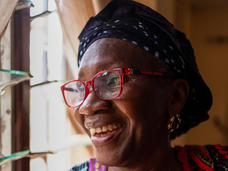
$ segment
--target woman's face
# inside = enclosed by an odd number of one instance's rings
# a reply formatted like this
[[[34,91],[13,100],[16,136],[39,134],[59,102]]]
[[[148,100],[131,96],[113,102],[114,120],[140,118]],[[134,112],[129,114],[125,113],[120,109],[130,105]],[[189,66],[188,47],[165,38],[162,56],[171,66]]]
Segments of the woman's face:
[[[130,163],[142,160],[149,154],[153,153],[155,159],[158,156],[164,146],[168,146],[168,140],[167,121],[169,117],[168,105],[169,103],[169,82],[166,78],[162,77],[139,75],[126,76],[124,80],[123,93],[117,98],[109,101],[99,99],[92,91],[87,97],[84,102],[75,112],[75,117],[90,137],[93,143],[97,160],[103,164],[119,166],[127,165]],[[108,70],[114,68],[135,68],[144,71],[155,71],[166,72],[166,67],[145,51],[131,44],[121,40],[112,38],[104,38],[96,41],[88,48],[82,59],[79,74],[79,80],[86,81],[91,80],[95,74],[103,70]],[[94,131],[95,128],[97,132],[103,131],[92,136],[90,131]]]

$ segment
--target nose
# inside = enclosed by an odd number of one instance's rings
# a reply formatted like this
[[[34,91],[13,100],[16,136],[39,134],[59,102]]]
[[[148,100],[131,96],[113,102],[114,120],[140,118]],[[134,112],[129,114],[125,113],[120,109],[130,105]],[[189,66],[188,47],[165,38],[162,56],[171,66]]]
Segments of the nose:
[[[110,108],[111,104],[111,102],[106,100],[102,100],[97,97],[94,92],[95,91],[90,91],[90,92],[83,103],[79,108],[79,114],[86,115],[91,115],[101,113],[106,111]]]

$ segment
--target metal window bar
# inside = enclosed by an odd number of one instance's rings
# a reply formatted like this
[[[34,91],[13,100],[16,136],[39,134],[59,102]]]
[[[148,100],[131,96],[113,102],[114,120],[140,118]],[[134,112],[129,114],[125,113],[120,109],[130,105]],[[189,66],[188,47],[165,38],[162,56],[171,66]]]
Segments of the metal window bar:
[[[31,88],[34,88],[35,87],[47,85],[53,83],[65,83],[68,81],[64,80],[53,80],[49,81],[46,81],[39,83],[31,85]]]
[[[56,12],[56,10],[52,11],[46,10],[48,11],[45,11],[41,13],[34,16],[29,17],[32,19],[30,20],[33,20],[40,17],[44,17],[49,15],[55,12]]]
[[[54,154],[58,152],[66,150],[70,148],[84,146],[90,146],[91,144],[91,142],[87,135],[74,135],[67,138],[66,141],[62,142],[62,143],[51,147],[50,150],[41,152],[33,152],[29,150],[27,150],[19,152],[6,156],[0,157],[0,166],[8,162],[10,162],[28,157],[33,158],[41,157],[45,156],[49,154]]]
[[[30,80],[33,76],[29,73],[23,71],[13,70],[9,70],[0,68],[0,72],[1,72],[9,76],[10,77],[8,81],[4,81],[0,80],[0,95],[4,94],[4,90],[8,87],[11,87],[20,83],[27,80]]]

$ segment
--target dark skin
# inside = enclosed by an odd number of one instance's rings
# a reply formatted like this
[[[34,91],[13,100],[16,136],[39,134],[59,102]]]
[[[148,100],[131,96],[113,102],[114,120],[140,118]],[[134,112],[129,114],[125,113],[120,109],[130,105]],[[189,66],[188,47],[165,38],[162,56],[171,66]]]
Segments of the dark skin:
[[[102,146],[94,146],[96,158],[99,162],[108,166],[108,170],[123,171],[133,170],[136,171],[155,170],[164,171],[170,170],[177,171],[183,170],[176,157],[170,145],[167,126],[170,117],[180,112],[183,107],[188,95],[189,88],[187,82],[182,79],[173,79],[165,77],[161,77],[140,75],[130,75],[125,78],[124,87],[121,96],[113,100],[100,100],[92,91],[88,96],[84,102],[75,112],[75,117],[88,134],[90,136],[89,130],[86,127],[103,125],[114,122],[118,122],[123,125],[120,134],[113,140],[109,143]],[[83,56],[79,70],[79,79],[85,81],[90,80],[97,73],[103,70],[108,70],[114,68],[127,68],[129,67],[138,69],[142,71],[150,71],[167,72],[167,66],[142,49],[130,43],[114,38],[105,38],[96,41],[89,47]]]

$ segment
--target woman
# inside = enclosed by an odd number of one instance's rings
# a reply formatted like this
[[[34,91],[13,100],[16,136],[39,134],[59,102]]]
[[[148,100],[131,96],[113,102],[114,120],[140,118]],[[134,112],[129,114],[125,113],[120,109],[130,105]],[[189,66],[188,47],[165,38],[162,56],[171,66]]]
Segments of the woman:
[[[86,25],[79,37],[80,42],[78,58],[79,70],[78,79],[65,84],[62,88],[65,101],[68,106],[75,109],[75,116],[80,124],[85,130],[91,139],[94,147],[96,158],[76,166],[70,170],[99,170],[120,171],[137,170],[135,171],[154,170],[164,171],[171,170],[175,171],[188,170],[228,170],[228,158],[227,149],[218,145],[214,146],[191,146],[171,148],[170,141],[195,126],[209,118],[208,113],[212,103],[211,92],[201,77],[198,71],[193,50],[185,35],[177,30],[162,16],[148,7],[130,0],[113,0],[96,16],[91,18]]]

